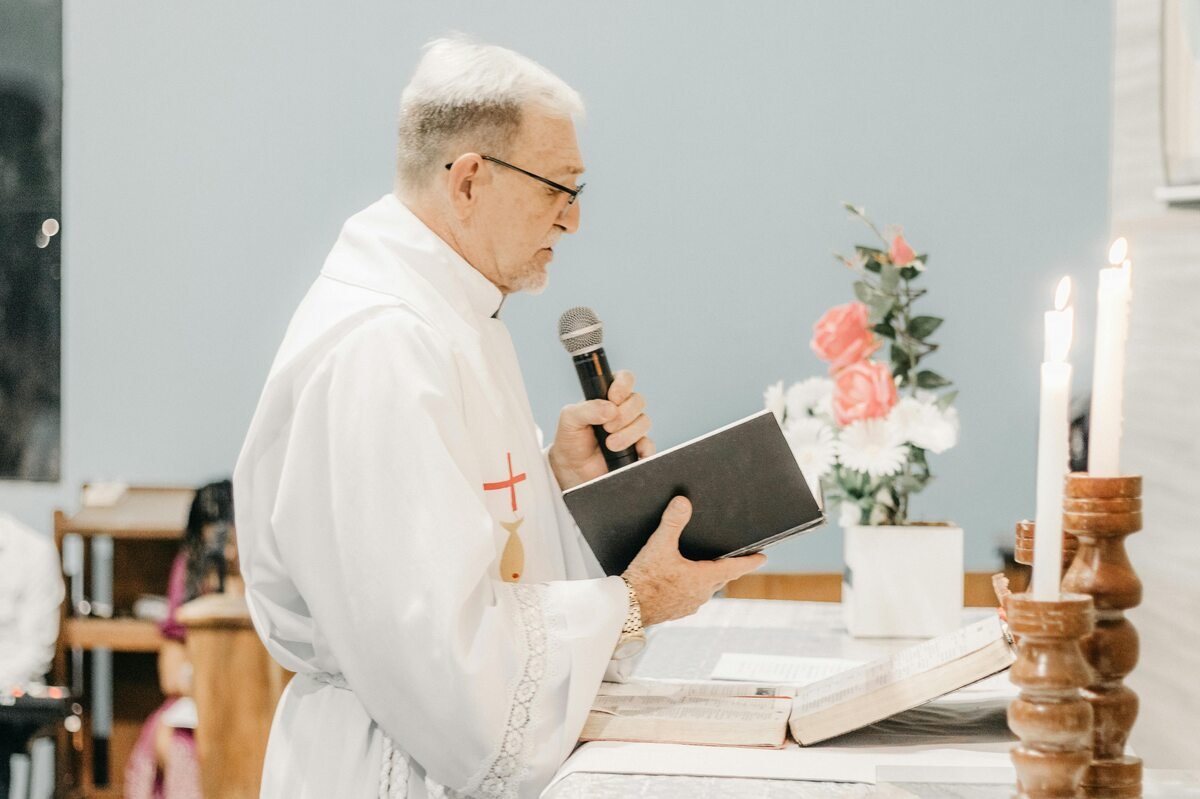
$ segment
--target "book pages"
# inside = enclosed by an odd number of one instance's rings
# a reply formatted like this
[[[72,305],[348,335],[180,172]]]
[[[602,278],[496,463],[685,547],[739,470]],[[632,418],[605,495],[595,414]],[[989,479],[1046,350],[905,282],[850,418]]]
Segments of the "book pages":
[[[780,748],[785,744],[791,700],[785,697],[687,697],[609,696],[597,698],[580,737],[581,742],[597,740],[674,743],[713,746],[757,747]]]
[[[766,681],[802,685],[810,684],[862,665],[863,661],[838,658],[804,657],[737,653],[725,653],[720,658],[711,675],[714,680]]]
[[[799,690],[794,701],[790,731],[799,744],[809,745],[854,730],[934,699],[1008,668],[1016,658],[998,618],[993,616],[977,623],[904,650],[892,656],[834,676]]]

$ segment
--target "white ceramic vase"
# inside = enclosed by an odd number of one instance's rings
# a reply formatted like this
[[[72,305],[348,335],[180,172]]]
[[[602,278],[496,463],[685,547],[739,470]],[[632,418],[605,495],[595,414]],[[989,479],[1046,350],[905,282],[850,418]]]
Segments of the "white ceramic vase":
[[[848,631],[855,637],[911,638],[936,636],[961,626],[964,584],[963,559],[963,530],[951,525],[855,526],[844,528],[844,570],[842,599]]]

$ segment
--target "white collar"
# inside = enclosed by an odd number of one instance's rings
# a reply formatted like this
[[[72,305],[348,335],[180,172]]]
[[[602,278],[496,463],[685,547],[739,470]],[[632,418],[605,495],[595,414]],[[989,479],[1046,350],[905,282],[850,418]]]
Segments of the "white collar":
[[[338,241],[351,247],[356,257],[337,257],[338,247],[325,264],[321,273],[336,280],[405,299],[411,285],[400,272],[399,264],[403,263],[414,270],[465,317],[493,317],[501,306],[504,295],[495,285],[465,260],[427,226],[393,194],[389,193],[347,221]]]

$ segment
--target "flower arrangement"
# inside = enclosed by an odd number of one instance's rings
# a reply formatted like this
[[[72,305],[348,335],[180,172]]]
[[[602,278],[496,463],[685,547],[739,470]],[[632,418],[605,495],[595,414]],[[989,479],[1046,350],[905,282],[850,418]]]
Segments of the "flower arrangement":
[[[939,347],[929,339],[942,324],[943,318],[914,314],[913,305],[928,290],[912,286],[926,271],[927,254],[915,254],[899,227],[877,228],[861,207],[845,204],[847,211],[864,222],[882,242],[882,248],[856,246],[852,258],[835,253],[835,257],[858,276],[853,286],[857,301],[831,308],[815,324],[811,348],[829,366],[830,377],[813,377],[784,388],[782,381],[766,388],[765,405],[775,413],[806,478],[822,487],[827,508],[838,503],[841,526],[906,524],[910,496],[921,491],[932,478],[926,453],[940,454],[957,443],[960,422],[952,404],[958,392],[947,389],[952,382],[921,363]],[[872,359],[887,343],[887,360]]]

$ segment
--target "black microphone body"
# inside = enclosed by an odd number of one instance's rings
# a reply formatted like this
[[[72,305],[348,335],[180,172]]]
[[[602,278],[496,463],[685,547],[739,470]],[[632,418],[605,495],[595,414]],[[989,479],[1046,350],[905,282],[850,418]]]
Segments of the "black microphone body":
[[[603,347],[597,347],[591,351],[573,356],[573,362],[586,400],[606,399],[613,380]],[[634,445],[619,451],[611,451],[606,444],[608,433],[601,425],[594,425],[593,429],[607,465],[609,472],[638,461],[638,456]]]
[[[603,325],[592,309],[582,306],[578,306],[565,311],[560,317],[558,325],[559,340],[571,356],[586,400],[607,399],[613,380],[602,344],[603,340]],[[601,425],[593,425],[593,431],[610,472],[636,462],[638,458],[635,446],[616,452],[611,451],[607,445],[608,434]]]

